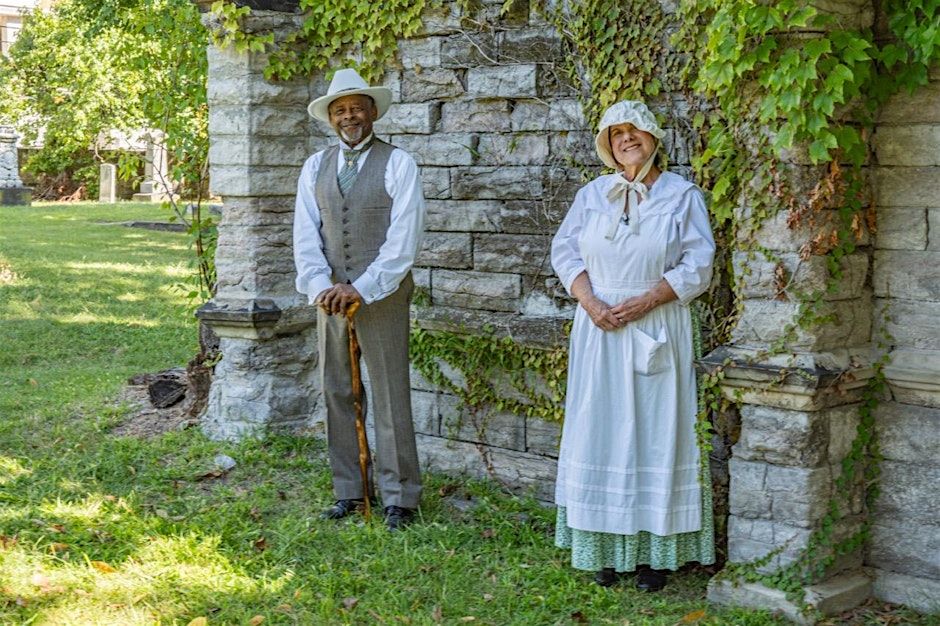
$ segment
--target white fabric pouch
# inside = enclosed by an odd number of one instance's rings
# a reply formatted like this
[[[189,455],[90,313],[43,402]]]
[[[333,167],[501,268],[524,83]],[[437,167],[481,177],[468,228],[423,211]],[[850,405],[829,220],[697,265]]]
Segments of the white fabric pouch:
[[[664,371],[668,366],[668,351],[665,347],[668,342],[665,327],[660,328],[656,339],[634,326],[632,330],[633,364],[635,373],[643,375],[650,375]]]

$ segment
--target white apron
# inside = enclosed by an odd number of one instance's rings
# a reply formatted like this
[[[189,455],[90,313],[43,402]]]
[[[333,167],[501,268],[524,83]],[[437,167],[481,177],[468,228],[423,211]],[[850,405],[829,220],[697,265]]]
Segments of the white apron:
[[[556,505],[567,507],[567,525],[573,529],[631,535],[644,530],[660,536],[697,531],[701,526],[701,496],[699,482],[699,453],[695,439],[696,395],[689,307],[674,301],[656,308],[643,318],[615,331],[604,331],[596,327],[580,305],[575,314],[571,336],[566,404],[556,487]],[[667,192],[671,179],[666,174],[664,189],[654,185],[647,200],[640,204],[640,227],[638,235],[631,235],[629,226],[621,224],[612,239],[605,238],[620,211],[611,212],[612,206],[586,207],[577,244],[596,296],[612,305],[651,289],[677,263],[680,254],[674,208],[675,198],[656,198],[656,192]]]

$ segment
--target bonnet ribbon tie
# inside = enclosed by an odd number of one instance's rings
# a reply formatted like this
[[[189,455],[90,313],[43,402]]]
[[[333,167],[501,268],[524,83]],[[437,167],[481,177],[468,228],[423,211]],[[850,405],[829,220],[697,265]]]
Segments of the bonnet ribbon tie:
[[[639,199],[646,200],[649,190],[648,186],[641,181],[645,179],[653,164],[658,146],[658,141],[656,147],[632,182],[619,175],[613,186],[608,192],[607,197],[613,203],[626,193],[627,198],[626,203],[628,223],[630,227],[630,233],[634,235],[639,234],[639,224],[640,218],[638,205]],[[620,221],[620,217],[615,217],[605,239],[613,239]]]

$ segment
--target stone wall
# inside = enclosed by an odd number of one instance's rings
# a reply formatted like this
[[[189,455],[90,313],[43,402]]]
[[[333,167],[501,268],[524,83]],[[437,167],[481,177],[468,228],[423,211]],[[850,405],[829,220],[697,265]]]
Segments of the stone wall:
[[[940,613],[940,516],[936,513],[940,497],[940,277],[940,137],[940,69],[935,69],[930,84],[913,94],[899,94],[883,108],[873,140],[879,229],[875,239],[873,278],[877,328],[883,327],[890,336],[891,362],[886,369],[891,398],[879,406],[877,416],[882,455],[881,495],[876,506],[871,546],[866,560],[875,576],[874,590],[877,597]]]

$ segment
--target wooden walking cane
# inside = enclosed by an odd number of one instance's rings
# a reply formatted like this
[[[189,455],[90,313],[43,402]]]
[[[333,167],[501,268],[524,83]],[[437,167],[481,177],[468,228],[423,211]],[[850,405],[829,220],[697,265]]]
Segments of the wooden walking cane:
[[[364,516],[367,521],[371,518],[371,506],[369,490],[368,473],[369,449],[366,432],[365,419],[363,412],[363,386],[360,368],[360,361],[361,351],[357,337],[354,316],[360,306],[360,302],[357,301],[348,306],[345,313],[348,335],[353,398],[356,415],[355,423],[359,452],[359,463],[363,488]]]

